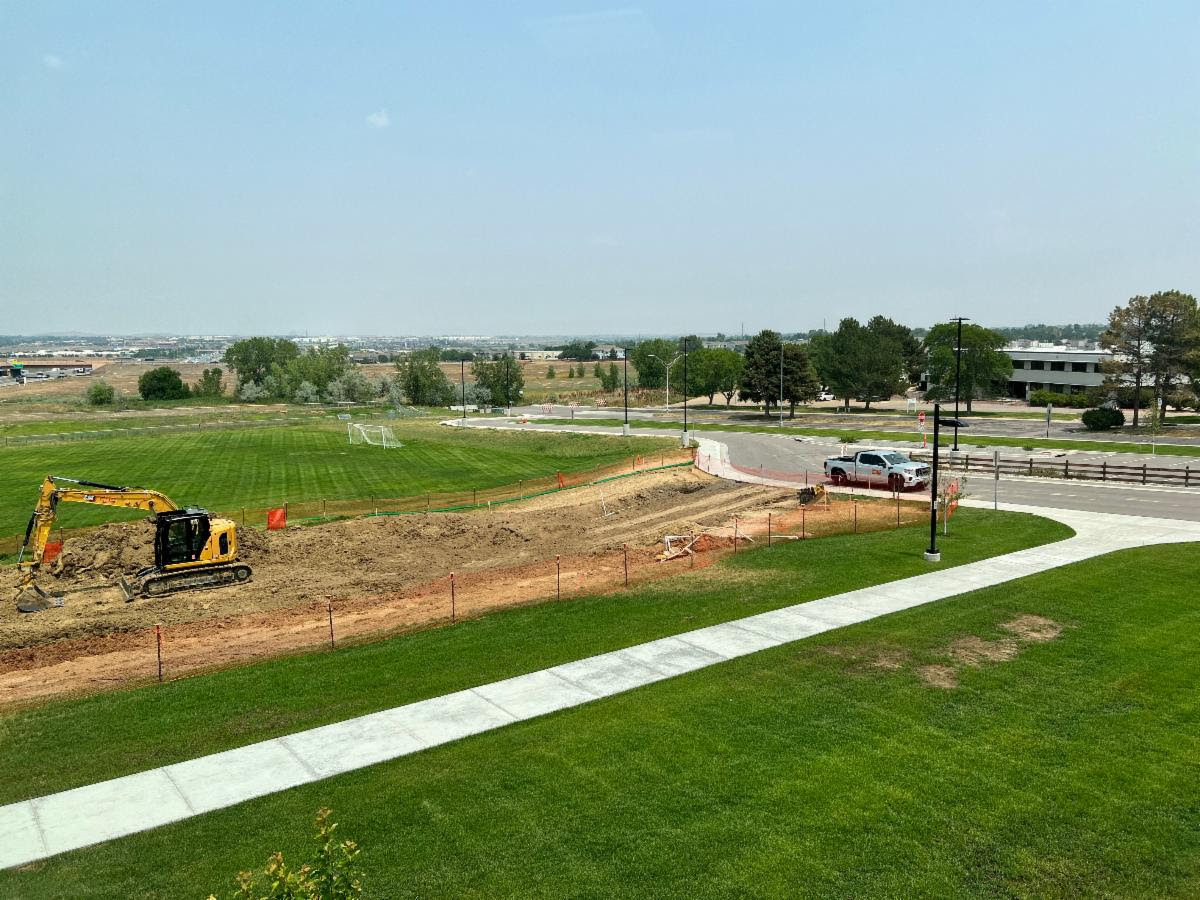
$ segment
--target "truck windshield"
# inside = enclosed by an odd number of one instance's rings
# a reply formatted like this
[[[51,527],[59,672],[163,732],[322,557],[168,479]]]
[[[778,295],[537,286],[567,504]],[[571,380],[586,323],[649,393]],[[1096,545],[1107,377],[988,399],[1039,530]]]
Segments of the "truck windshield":
[[[904,455],[897,453],[885,453],[887,454],[882,454],[885,460],[890,464],[896,465],[908,463],[909,461]]]

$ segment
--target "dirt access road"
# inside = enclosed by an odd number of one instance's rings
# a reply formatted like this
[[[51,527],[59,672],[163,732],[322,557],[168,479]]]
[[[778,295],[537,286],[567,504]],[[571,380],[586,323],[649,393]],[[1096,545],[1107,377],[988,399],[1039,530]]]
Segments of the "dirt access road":
[[[628,545],[631,582],[661,577],[705,565],[732,544],[735,515],[741,537],[765,534],[768,513],[776,533],[799,531],[801,513],[794,492],[722,481],[692,468],[636,476],[463,514],[402,515],[344,521],[271,533],[249,530],[242,535],[244,556],[256,573],[251,583],[125,603],[116,587],[67,595],[65,607],[22,616],[9,601],[0,608],[0,703],[22,702],[59,693],[97,691],[139,681],[155,675],[154,624],[164,625],[164,656],[169,675],[254,660],[328,642],[328,604],[332,604],[338,640],[413,629],[450,620],[449,573],[456,573],[455,617],[473,617],[494,609],[554,599],[560,587],[564,596],[624,586],[624,545]],[[52,591],[110,583],[152,561],[151,526],[139,522],[108,525],[73,540],[41,584]],[[806,510],[804,521],[809,535],[848,530],[850,502]],[[655,559],[665,534],[706,533],[695,558],[662,564]],[[896,508],[858,504],[861,528],[870,528],[872,515],[894,520]],[[15,597],[15,572],[7,570],[0,580],[0,596]],[[918,506],[904,504],[903,518],[921,514]]]

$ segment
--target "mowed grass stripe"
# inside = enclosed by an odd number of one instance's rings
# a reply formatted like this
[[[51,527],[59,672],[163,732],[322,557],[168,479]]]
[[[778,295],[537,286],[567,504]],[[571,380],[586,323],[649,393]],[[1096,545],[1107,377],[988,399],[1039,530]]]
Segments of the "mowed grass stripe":
[[[1196,737],[1200,716],[1193,686],[1200,677],[1200,610],[1176,588],[1200,563],[1200,545],[1128,550],[779,647],[631,692],[166,827],[1,874],[0,888],[15,896],[198,896],[230,889],[234,872],[263,865],[273,850],[298,861],[309,852],[311,814],[331,805],[343,836],[359,841],[368,889],[374,896],[688,896],[1193,896],[1200,871]],[[1054,641],[1026,645],[1014,659],[959,669],[960,686],[946,690],[923,682],[918,667],[948,662],[947,648],[966,635],[994,642],[1010,636],[1000,625],[1026,613],[1046,616],[1066,627]],[[863,664],[880,650],[902,655],[898,668]]]
[[[395,423],[392,427],[404,446],[396,450],[348,443],[345,431],[337,426],[308,425],[148,435],[83,442],[15,447],[0,451],[0,536],[23,531],[43,476],[53,474],[107,483],[143,486],[160,490],[180,503],[227,511],[291,501],[409,496],[421,493],[488,487],[565,471],[574,472],[615,463],[637,453],[669,446],[669,441],[596,436],[453,429],[436,425]],[[64,528],[141,515],[74,505],[60,510]]]

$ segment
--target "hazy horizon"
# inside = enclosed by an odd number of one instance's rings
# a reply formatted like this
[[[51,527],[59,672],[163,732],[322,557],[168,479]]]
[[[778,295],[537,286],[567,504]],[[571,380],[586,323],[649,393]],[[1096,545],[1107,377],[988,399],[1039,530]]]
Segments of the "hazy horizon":
[[[1039,3],[805,6],[759,3],[709,9],[665,2],[616,7],[553,3],[399,8],[392,4],[122,4],[108,7],[0,1],[0,289],[5,333],[428,335],[549,335],[801,332],[879,313],[920,328],[959,314],[993,326],[1099,321],[1132,294],[1200,289],[1200,118],[1200,6],[1183,2],[1043,8]]]

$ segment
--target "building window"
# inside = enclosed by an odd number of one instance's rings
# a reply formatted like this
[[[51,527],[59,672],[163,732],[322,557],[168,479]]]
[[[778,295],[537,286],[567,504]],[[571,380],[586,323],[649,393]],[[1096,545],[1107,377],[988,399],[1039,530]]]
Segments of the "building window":
[[[1025,369],[1025,360],[1014,360],[1012,364],[1014,369]]]
[[[1071,367],[1071,372],[1080,372],[1085,373],[1089,371],[1089,363],[1072,362]]]
[[[1045,367],[1044,362],[1039,360],[1034,360],[1030,362],[1030,368],[1033,370],[1043,370]]]
[[[1050,367],[1052,371],[1065,371],[1065,363],[1061,361],[1052,361]]]

